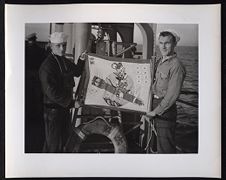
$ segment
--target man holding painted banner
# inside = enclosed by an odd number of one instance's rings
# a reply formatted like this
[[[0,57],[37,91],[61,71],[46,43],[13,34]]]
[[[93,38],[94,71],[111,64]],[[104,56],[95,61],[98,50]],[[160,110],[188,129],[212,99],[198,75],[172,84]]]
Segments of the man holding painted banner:
[[[159,33],[158,39],[159,43],[159,47],[162,57],[156,61],[155,70],[155,76],[152,88],[153,98],[153,110],[147,113],[146,115],[154,119],[154,125],[156,129],[157,135],[157,153],[176,153],[175,137],[175,133],[177,113],[176,101],[179,96],[185,76],[186,72],[183,66],[178,59],[176,54],[174,50],[180,38],[176,32],[169,30],[171,31],[163,31]]]
[[[45,132],[45,142],[43,152],[62,152],[65,144],[70,132],[70,126],[71,126],[69,109],[74,106],[75,107],[79,107],[78,103],[73,100],[73,88],[75,84],[73,78],[81,75],[84,67],[85,54],[82,54],[79,59],[77,65],[73,63],[65,57],[65,54],[67,42],[67,35],[62,32],[56,32],[52,33],[49,39],[51,44],[51,53],[45,60],[42,64],[39,70],[39,75],[41,82],[43,92],[44,96],[44,110]]]

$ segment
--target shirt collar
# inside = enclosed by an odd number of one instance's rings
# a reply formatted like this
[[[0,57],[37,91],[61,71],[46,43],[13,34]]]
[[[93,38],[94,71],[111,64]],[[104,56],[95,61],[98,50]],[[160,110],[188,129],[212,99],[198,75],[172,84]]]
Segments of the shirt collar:
[[[163,60],[163,56],[161,62],[162,63],[177,56],[177,54],[175,52],[174,54],[170,56],[166,56]]]
[[[55,54],[52,52],[50,53],[56,58],[57,57],[59,59],[64,59],[64,56],[60,56]]]

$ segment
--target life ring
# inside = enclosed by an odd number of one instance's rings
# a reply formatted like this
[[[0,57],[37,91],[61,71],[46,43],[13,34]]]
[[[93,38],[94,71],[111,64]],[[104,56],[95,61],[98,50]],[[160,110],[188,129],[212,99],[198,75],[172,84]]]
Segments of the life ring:
[[[94,134],[102,135],[109,138],[112,142],[114,147],[114,153],[126,153],[127,151],[127,144],[126,139],[124,135],[118,126],[115,126],[110,123],[100,116],[99,116],[92,120],[84,124],[81,124],[80,126],[73,128],[73,132],[68,141],[65,147],[64,151],[67,152],[79,152],[80,147],[82,143],[82,142],[86,140],[87,136]]]

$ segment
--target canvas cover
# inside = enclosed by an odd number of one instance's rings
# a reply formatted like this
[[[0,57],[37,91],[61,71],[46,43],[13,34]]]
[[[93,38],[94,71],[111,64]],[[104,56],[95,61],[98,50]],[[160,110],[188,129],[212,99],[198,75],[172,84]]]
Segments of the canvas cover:
[[[150,60],[137,59],[121,58],[110,57],[106,56],[102,56],[94,54],[88,54],[88,58],[85,70],[85,79],[83,75],[83,85],[80,89],[83,93],[83,97],[84,105],[93,106],[98,106],[111,109],[118,110],[123,110],[143,112],[148,112],[150,105],[150,89],[152,82],[151,73],[151,69]]]

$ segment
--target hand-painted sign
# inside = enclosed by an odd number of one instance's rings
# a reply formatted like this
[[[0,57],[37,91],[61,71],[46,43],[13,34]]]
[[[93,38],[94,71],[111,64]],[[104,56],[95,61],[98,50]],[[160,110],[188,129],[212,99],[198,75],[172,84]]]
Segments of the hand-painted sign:
[[[125,59],[89,54],[87,63],[89,64],[86,69],[87,73],[85,89],[86,89],[84,103],[85,105],[102,106],[105,108],[109,108],[119,110],[128,110],[145,112],[148,111],[150,104],[150,98],[149,100],[150,93],[151,79],[150,64],[149,60],[135,59],[131,59],[125,58]]]

